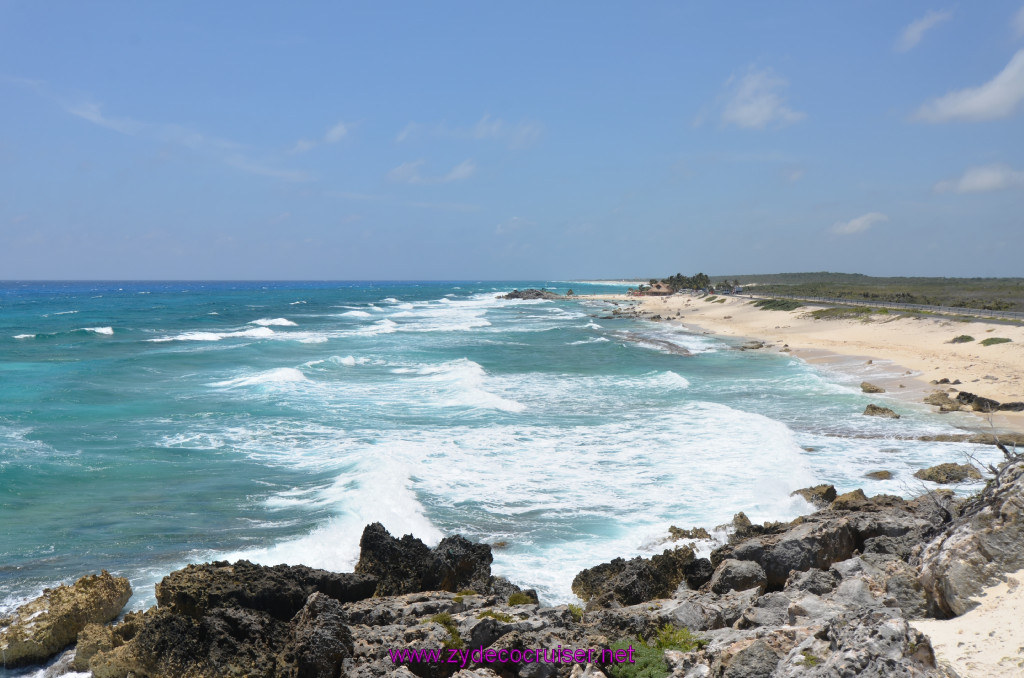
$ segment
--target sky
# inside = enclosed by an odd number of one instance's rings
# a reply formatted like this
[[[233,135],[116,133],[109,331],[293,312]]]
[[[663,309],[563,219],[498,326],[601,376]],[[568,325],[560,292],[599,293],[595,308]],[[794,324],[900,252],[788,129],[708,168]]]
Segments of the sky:
[[[703,273],[715,275],[826,270],[882,275],[1023,276],[1024,264],[1024,1],[920,2],[913,0],[605,2],[177,2],[0,0],[0,279],[585,279]]]

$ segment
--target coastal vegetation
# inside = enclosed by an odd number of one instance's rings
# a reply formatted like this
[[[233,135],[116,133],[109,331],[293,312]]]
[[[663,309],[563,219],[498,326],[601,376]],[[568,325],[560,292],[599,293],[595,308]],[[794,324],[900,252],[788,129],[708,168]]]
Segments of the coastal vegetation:
[[[688,628],[678,628],[665,623],[650,640],[644,640],[643,635],[633,639],[623,639],[609,646],[613,650],[626,650],[633,647],[635,663],[623,663],[610,665],[607,673],[613,678],[663,678],[669,675],[669,668],[664,658],[664,652],[669,649],[688,653],[707,646],[707,641],[694,634]]]
[[[998,344],[1011,342],[1012,340],[1008,338],[996,337],[990,337],[981,341],[980,344],[983,346],[989,346]]]
[[[972,342],[976,339],[972,336],[964,334],[953,338],[950,342],[955,344],[958,343],[967,343]]]
[[[758,293],[814,297],[864,302],[902,303],[999,311],[1024,311],[1024,278],[875,277],[858,274],[815,272],[714,277],[711,281],[755,287]]]
[[[780,299],[758,299],[751,302],[755,307],[763,310],[784,311],[791,311],[803,306],[802,303],[794,300]]]

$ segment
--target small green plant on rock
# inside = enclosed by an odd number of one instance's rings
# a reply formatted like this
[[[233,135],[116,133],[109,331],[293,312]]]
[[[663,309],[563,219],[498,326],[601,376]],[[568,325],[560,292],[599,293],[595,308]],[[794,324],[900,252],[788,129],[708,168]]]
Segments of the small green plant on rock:
[[[664,657],[665,650],[674,650],[689,652],[703,648],[708,641],[692,634],[687,628],[677,628],[665,623],[652,640],[646,641],[641,637],[633,641],[625,639],[611,645],[611,650],[622,650],[633,646],[635,663],[614,664],[608,667],[608,675],[612,678],[664,678],[669,675],[669,669]]]
[[[950,342],[955,344],[960,343],[966,343],[974,341],[974,337],[964,334],[965,335],[960,335],[952,339]]]
[[[521,592],[517,592],[510,595],[507,602],[508,606],[513,606],[530,604],[534,604],[535,601],[528,594]]]
[[[983,346],[989,346],[997,344],[1006,343],[1013,341],[1008,338],[994,337],[990,337],[981,341],[980,344]]]
[[[516,620],[510,615],[492,610],[485,610],[477,615],[477,619],[491,618],[506,623],[511,623]]]
[[[802,651],[802,659],[795,662],[798,665],[810,667],[819,665],[822,661],[821,659],[809,651]]]
[[[570,604],[568,606],[568,610],[573,619],[578,623],[582,621],[583,617],[583,609],[580,605]]]
[[[445,612],[431,616],[427,621],[439,624],[446,629],[449,635],[448,639],[443,642],[443,648],[456,648],[460,649],[466,646],[458,631],[455,621],[449,613]]]

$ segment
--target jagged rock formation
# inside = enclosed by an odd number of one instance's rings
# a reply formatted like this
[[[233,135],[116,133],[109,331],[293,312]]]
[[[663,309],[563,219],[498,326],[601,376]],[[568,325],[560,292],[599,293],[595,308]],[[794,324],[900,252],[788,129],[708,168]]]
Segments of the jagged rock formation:
[[[0,655],[5,666],[12,667],[43,662],[74,642],[81,631],[90,623],[106,623],[116,618],[133,593],[128,579],[113,576],[104,570],[98,575],[90,575],[83,577],[70,586],[64,585],[44,591],[42,596],[18,608],[10,617],[0,618]]]
[[[867,393],[885,393],[885,389],[881,387],[872,384],[868,382],[864,381],[860,385],[862,392]]]
[[[709,580],[712,572],[709,560],[696,558],[692,548],[684,546],[666,550],[650,559],[637,557],[627,561],[621,558],[584,570],[577,574],[572,583],[572,589],[575,594],[588,603],[588,609],[611,606],[616,604],[631,605],[658,598],[669,597],[684,580],[692,587],[699,587]]]
[[[920,580],[938,611],[948,616],[960,615],[975,606],[973,599],[987,585],[1004,574],[1024,567],[1024,461],[1018,460],[1001,467],[999,476],[990,482],[982,493],[968,502],[959,518],[923,551]]]
[[[1016,460],[1002,467],[983,493],[967,502],[942,489],[911,501],[885,495],[867,497],[860,489],[837,496],[822,490],[818,495],[834,497],[828,507],[788,523],[753,524],[740,512],[728,527],[729,541],[702,560],[687,545],[646,558],[618,559],[580,572],[573,589],[589,600],[586,612],[571,606],[542,607],[529,594],[508,599],[519,588],[490,574],[490,547],[451,536],[432,550],[410,535],[396,539],[379,525],[369,525],[363,533],[360,573],[338,574],[302,567],[262,567],[244,561],[190,566],[169,575],[157,587],[158,608],[130,613],[116,626],[89,625],[79,634],[75,669],[92,671],[96,678],[225,678],[237,676],[320,678],[398,676],[404,678],[600,678],[610,668],[602,663],[489,663],[469,658],[452,663],[401,660],[397,667],[388,650],[453,649],[604,648],[613,643],[655,637],[664,626],[689,629],[700,641],[662,654],[672,678],[771,676],[942,676],[927,638],[906,623],[928,614],[959,614],[990,579],[1024,566],[1024,461]],[[703,538],[706,532],[675,530],[686,538]],[[408,591],[417,587],[442,585],[452,590]]]

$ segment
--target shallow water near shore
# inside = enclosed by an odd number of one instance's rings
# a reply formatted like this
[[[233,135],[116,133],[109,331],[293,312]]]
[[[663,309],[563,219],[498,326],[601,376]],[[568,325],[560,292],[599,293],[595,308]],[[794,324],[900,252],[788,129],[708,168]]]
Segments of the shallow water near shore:
[[[911,473],[942,461],[997,460],[999,452],[982,446],[901,440],[902,436],[951,432],[953,424],[923,407],[862,394],[853,378],[815,368],[785,354],[736,350],[724,340],[659,323],[606,318],[613,306],[601,301],[498,300],[496,294],[528,286],[581,292],[622,291],[623,287],[522,281],[509,283],[7,283],[0,285],[0,613],[54,585],[103,568],[132,578],[135,609],[153,604],[153,583],[188,562],[236,558],[351,570],[364,524],[380,520],[395,535],[411,533],[432,544],[451,533],[508,546],[495,550],[494,572],[536,589],[547,604],[574,600],[569,584],[577,571],[610,559],[660,551],[669,525],[715,527],[742,509],[754,520],[788,519],[812,509],[791,490],[827,481],[843,491],[915,495],[926,489]],[[897,421],[861,416],[867,402],[886,404],[905,416]],[[866,480],[863,474],[883,468],[894,473],[892,481]]]

